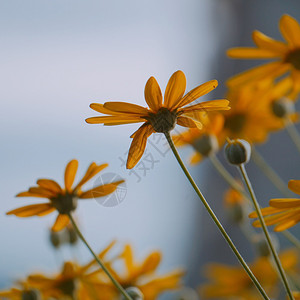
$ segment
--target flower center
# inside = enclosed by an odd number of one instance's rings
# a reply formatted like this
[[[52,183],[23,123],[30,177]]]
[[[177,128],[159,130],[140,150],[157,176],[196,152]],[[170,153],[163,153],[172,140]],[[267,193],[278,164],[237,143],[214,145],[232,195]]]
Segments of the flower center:
[[[149,117],[148,118],[153,128],[156,132],[166,133],[170,131],[175,127],[177,116],[176,109],[175,111],[171,111],[165,107],[161,107],[157,112],[158,113],[149,113]]]
[[[76,209],[77,207],[77,198],[75,195],[66,193],[67,194],[60,194],[56,196],[57,197],[51,199],[51,201],[53,205],[57,210],[59,213],[63,214],[67,214]]]
[[[73,279],[67,279],[65,280],[59,284],[58,289],[59,289],[64,293],[62,294],[67,295],[73,297],[74,297],[74,293],[76,292],[77,286],[76,281]]]
[[[238,133],[242,131],[245,125],[246,121],[246,116],[243,114],[235,114],[227,116],[225,122],[224,127],[228,129],[232,132],[234,133]]]
[[[39,293],[37,291],[33,290],[26,290],[28,291],[23,291],[21,297],[22,300],[37,300],[41,299]]]
[[[293,51],[288,54],[285,59],[285,62],[292,64],[294,68],[297,68],[295,69],[300,70],[300,49],[297,49]]]

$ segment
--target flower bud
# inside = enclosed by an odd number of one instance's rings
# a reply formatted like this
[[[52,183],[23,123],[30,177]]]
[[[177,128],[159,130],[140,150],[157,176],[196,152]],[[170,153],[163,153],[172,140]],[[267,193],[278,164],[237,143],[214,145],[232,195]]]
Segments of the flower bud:
[[[55,248],[57,248],[61,245],[61,241],[60,234],[57,232],[55,232],[51,230],[50,233],[50,241],[51,245]]]
[[[295,112],[295,108],[294,103],[291,99],[285,97],[280,99],[279,99],[272,102],[271,104],[271,108],[274,115],[279,118],[284,118],[288,116],[290,114],[294,112]]]
[[[130,288],[126,288],[126,291],[132,299],[133,300],[143,300],[144,298],[144,297],[141,291],[136,287],[128,287]],[[122,294],[121,299],[121,300],[125,300],[124,296]]]
[[[72,226],[69,226],[66,228],[67,232],[68,240],[69,244],[74,245],[76,244],[78,240],[78,236],[76,232]]]
[[[225,155],[229,163],[236,165],[240,165],[248,162],[250,158],[251,154],[251,147],[249,143],[247,141],[239,139],[235,139],[235,140],[228,141],[228,143],[225,148]]]
[[[26,290],[28,291],[23,291],[21,296],[21,300],[40,300],[41,298],[39,292],[36,290]]]
[[[193,144],[193,148],[203,156],[206,157],[218,151],[219,146],[218,145],[218,141],[215,135],[207,134],[203,134],[202,136],[194,140]]]

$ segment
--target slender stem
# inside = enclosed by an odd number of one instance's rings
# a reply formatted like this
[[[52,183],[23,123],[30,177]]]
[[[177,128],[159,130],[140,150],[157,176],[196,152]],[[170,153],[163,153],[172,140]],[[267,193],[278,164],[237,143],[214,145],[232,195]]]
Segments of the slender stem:
[[[287,119],[285,122],[285,128],[291,139],[295,145],[299,152],[300,152],[300,136],[295,125],[294,124],[291,120]]]
[[[246,185],[251,197],[261,225],[271,252],[275,262],[281,278],[285,287],[287,293],[289,297],[289,299],[294,300],[291,290],[288,284],[287,278],[283,269],[279,258],[273,245],[267,228],[264,220],[258,203],[253,189],[250,181],[247,174],[244,164],[239,165],[239,169],[241,173]]]
[[[264,299],[269,299],[266,293],[258,281],[241,255],[237,249],[229,236],[216,216],[204,197],[188,171],[181,159],[169,133],[165,133],[166,138],[172,150],[174,155],[183,171],[197,194],[208,212],[223,236],[241,264],[245,270]]]
[[[125,290],[112,275],[101,260],[94,252],[89,245],[79,229],[74,219],[71,214],[72,213],[68,213],[69,218],[73,226],[79,237],[83,242],[89,250],[97,262],[110,279],[114,285],[125,298],[125,299],[129,300],[133,300],[132,299]]]
[[[259,166],[262,171],[269,179],[278,190],[284,195],[289,197],[293,197],[287,186],[284,182],[274,170],[269,166],[264,159],[258,152],[255,148],[256,147],[252,146],[252,156],[251,156],[256,165]]]

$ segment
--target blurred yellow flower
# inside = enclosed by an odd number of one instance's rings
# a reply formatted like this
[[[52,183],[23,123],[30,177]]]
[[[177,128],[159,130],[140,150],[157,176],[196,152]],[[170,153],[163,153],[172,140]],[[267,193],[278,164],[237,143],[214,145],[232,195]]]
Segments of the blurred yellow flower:
[[[233,266],[222,264],[213,263],[208,265],[205,270],[205,275],[210,281],[210,283],[204,284],[200,287],[200,293],[204,299],[209,299],[213,298],[222,299],[231,299],[235,297],[238,299],[249,300],[257,300],[259,297],[259,293],[242,267],[238,266]],[[278,294],[277,282],[279,282],[279,278],[268,257],[260,257],[251,264],[249,265],[254,274],[266,291],[269,296],[274,297]],[[298,263],[298,258],[297,253],[294,249],[284,251],[279,255],[283,266],[286,272],[294,272]]]
[[[90,105],[92,109],[108,116],[102,116],[87,118],[85,122],[93,124],[116,125],[145,122],[135,133],[131,135],[132,141],[129,152],[126,166],[129,170],[134,167],[143,155],[146,145],[148,137],[154,132],[166,133],[172,130],[176,124],[186,127],[193,128],[202,127],[200,114],[204,111],[229,110],[228,101],[223,99],[221,100],[208,101],[189,106],[186,106],[200,97],[208,93],[218,86],[218,82],[214,79],[195,88],[183,96],[186,88],[186,79],[183,71],[177,71],[171,77],[167,85],[164,96],[164,102],[162,102],[162,94],[159,85],[154,77],[150,77],[145,86],[145,99],[150,109],[137,105],[124,102],[107,102],[103,104],[105,105],[94,103]]]
[[[300,199],[290,198],[285,198],[281,199],[271,199],[269,203],[270,207],[262,208],[261,211],[267,226],[275,225],[274,231],[283,231],[295,225],[300,222]],[[300,180],[290,180],[288,185],[289,189],[299,195],[300,195]],[[260,227],[259,219],[253,222],[253,227]],[[252,212],[249,216],[251,218],[257,218],[256,212]]]
[[[200,129],[196,128],[191,128],[187,131],[173,136],[174,144],[179,147],[189,145],[194,148],[195,152],[190,159],[190,164],[196,164],[202,161],[202,159],[216,152],[219,148],[219,133],[222,131],[224,123],[224,118],[222,114],[214,114],[208,117],[206,113],[204,113],[202,118],[203,128]]]
[[[107,299],[104,290],[102,294],[102,284],[98,278],[98,274],[102,272],[102,270],[97,268],[92,268],[96,265],[94,260],[85,265],[81,266],[73,262],[65,262],[63,266],[62,271],[58,274],[50,277],[40,274],[35,274],[28,276],[28,284],[41,292],[43,299],[61,299],[67,300],[78,299],[82,300]],[[116,242],[112,242],[98,255],[100,259],[105,260],[105,263],[109,265],[112,261],[107,260],[106,256],[115,243]],[[99,299],[98,295],[102,295]]]
[[[257,47],[244,47],[229,49],[227,53],[229,57],[241,59],[274,59],[276,60],[254,68],[237,75],[228,80],[228,85],[231,87],[235,87],[242,84],[245,84],[259,81],[266,78],[276,79],[285,74],[289,80],[286,81],[287,87],[292,90],[293,96],[294,98],[300,90],[300,25],[294,18],[288,15],[283,15],[280,20],[279,25],[280,30],[285,42],[278,41],[271,38],[258,31],[254,31],[252,36],[253,40]]]
[[[19,193],[16,197],[36,197],[49,199],[49,202],[40,204],[34,204],[21,207],[8,212],[7,215],[15,215],[19,217],[44,216],[49,214],[54,211],[57,210],[59,214],[52,228],[53,231],[58,231],[69,225],[69,218],[67,214],[76,209],[77,205],[77,199],[87,199],[105,196],[115,191],[118,185],[124,182],[123,180],[118,181],[98,186],[84,192],[81,190],[82,186],[102,170],[108,166],[108,164],[97,165],[95,162],[91,163],[84,175],[77,185],[73,186],[78,166],[78,160],[71,160],[66,167],[64,176],[65,188],[62,188],[56,181],[49,179],[37,179],[37,186],[28,188],[28,191]]]
[[[162,276],[156,274],[156,270],[161,260],[161,252],[155,251],[148,255],[143,262],[139,263],[135,262],[132,249],[130,245],[125,245],[124,250],[120,257],[124,263],[125,267],[125,272],[117,272],[115,268],[109,266],[111,272],[115,278],[123,287],[123,288],[136,287],[142,292],[145,300],[155,300],[162,293],[166,291],[176,289],[180,287],[180,281],[184,273],[182,270],[176,270]],[[113,300],[118,297],[119,293],[111,283],[103,277],[102,282],[106,282],[106,288],[103,287],[102,290],[105,291],[108,296],[104,300]]]

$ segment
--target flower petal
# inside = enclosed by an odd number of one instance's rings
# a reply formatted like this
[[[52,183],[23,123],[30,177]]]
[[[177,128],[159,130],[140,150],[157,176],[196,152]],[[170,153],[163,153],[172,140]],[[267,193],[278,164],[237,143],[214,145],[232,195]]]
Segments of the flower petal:
[[[117,112],[129,114],[133,114],[144,115],[148,115],[148,109],[138,105],[125,102],[107,102],[105,103],[104,104],[104,108]]]
[[[194,121],[190,118],[186,117],[182,117],[182,116],[177,118],[177,122],[176,123],[181,126],[191,128],[202,128],[202,124],[200,122]]]
[[[190,157],[190,164],[193,165],[197,164],[203,160],[203,157],[200,153],[196,152]]]
[[[283,209],[290,208],[300,208],[300,199],[295,199],[289,198],[287,199],[271,199],[269,203],[272,207]]]
[[[295,215],[297,216],[292,217],[287,220],[285,220],[281,222],[274,227],[274,231],[277,232],[283,231],[288,229],[292,227],[298,223],[299,223],[300,219],[300,217],[299,215]]]
[[[128,116],[99,116],[97,117],[91,117],[86,119],[85,121],[89,124],[102,124],[107,125],[126,124],[133,123],[144,122],[144,120],[140,118],[140,116],[137,117],[133,116],[134,117]]]
[[[195,88],[189,92],[178,102],[174,104],[174,108],[182,107],[190,103],[204,95],[208,93],[214,89],[218,86],[218,81],[216,80],[211,80]]]
[[[286,53],[288,49],[286,44],[280,41],[277,41],[260,32],[260,31],[255,30],[252,35],[252,37],[254,41],[255,44],[260,48],[271,51],[280,55],[280,54],[284,54]]]
[[[104,105],[99,103],[92,103],[91,105],[90,103],[90,108],[100,113],[111,115],[121,115],[122,113],[117,112],[109,110],[109,109],[104,108]]]
[[[161,90],[155,78],[154,77],[150,77],[147,82],[145,88],[144,95],[145,93],[145,99],[148,105],[153,111],[157,111],[162,105],[162,95]]]
[[[112,193],[117,189],[118,185],[126,181],[122,180],[121,180],[116,182],[115,182],[96,187],[80,194],[79,198],[82,199],[88,199],[102,197]]]
[[[46,198],[51,198],[56,196],[56,193],[49,190],[41,187],[40,186],[38,187],[30,187],[28,191],[29,192],[34,194],[38,194],[45,197]]]
[[[284,38],[291,46],[295,47],[299,47],[300,45],[300,26],[298,22],[292,17],[288,15],[283,15],[280,20],[279,26],[282,34]]]
[[[74,182],[78,167],[78,161],[74,159],[75,160],[71,160],[67,165],[65,169],[64,179],[65,185],[65,189],[70,192],[73,184]]]
[[[48,179],[39,179],[38,181],[37,179],[37,184],[41,187],[50,191],[54,193],[61,193],[62,191],[61,187],[60,186],[56,181]]]
[[[178,103],[184,94],[186,87],[186,78],[183,72],[182,71],[178,71],[173,74],[169,80],[165,91],[164,98],[164,106],[170,109],[172,109],[176,103]]]
[[[281,212],[284,210],[272,207],[266,207],[261,209],[261,212],[263,216],[271,215],[279,212]],[[253,212],[248,215],[249,218],[257,218],[258,216],[256,212],[256,211]]]
[[[229,105],[229,101],[225,99],[219,99],[221,100],[217,100],[207,101],[190,106],[181,109],[185,115],[187,112],[191,112],[199,110],[202,111],[207,111],[224,110],[228,110],[231,108],[227,105]]]
[[[239,48],[234,48],[230,49],[227,51],[227,55],[232,58],[241,59],[261,59],[274,58],[281,57],[281,54],[267,50],[259,48],[245,47],[237,47]]]
[[[288,184],[289,189],[295,193],[300,195],[300,180],[290,180]]]
[[[154,272],[157,268],[161,260],[161,253],[157,251],[154,251],[145,259],[139,271],[139,276],[152,272]]]
[[[132,169],[138,162],[142,156],[146,147],[147,139],[154,131],[151,125],[145,123],[135,132],[129,151],[126,165],[127,169]]]
[[[51,229],[52,231],[56,232],[61,230],[66,227],[69,223],[70,221],[68,215],[63,214],[59,214],[54,224]]]
[[[42,204],[37,204],[29,205],[15,209],[6,213],[8,215],[15,215],[19,217],[24,217],[39,216],[43,216],[47,214],[52,212],[54,209],[51,203],[44,203]]]
[[[38,194],[26,191],[27,192],[22,192],[17,194],[16,197],[32,197],[45,198],[49,198],[43,195]]]

